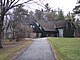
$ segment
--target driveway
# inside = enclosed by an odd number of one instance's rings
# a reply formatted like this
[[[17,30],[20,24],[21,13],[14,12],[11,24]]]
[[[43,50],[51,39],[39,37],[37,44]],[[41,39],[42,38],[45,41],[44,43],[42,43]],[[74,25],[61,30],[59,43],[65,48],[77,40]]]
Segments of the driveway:
[[[52,53],[49,43],[48,44],[47,38],[36,38],[38,39],[33,39],[34,41],[34,43],[26,50],[18,57],[14,60],[55,60],[55,58],[53,54]]]

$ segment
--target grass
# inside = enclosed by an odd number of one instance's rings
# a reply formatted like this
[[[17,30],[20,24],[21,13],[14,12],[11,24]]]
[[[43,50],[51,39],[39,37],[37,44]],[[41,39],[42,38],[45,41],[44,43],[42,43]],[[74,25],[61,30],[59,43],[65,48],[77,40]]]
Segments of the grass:
[[[32,42],[32,40],[25,40],[17,42],[15,41],[9,42],[11,41],[5,40],[7,41],[3,41],[3,47],[5,48],[0,49],[0,60],[13,60],[11,58],[20,53],[20,51],[24,48],[29,46]]]
[[[53,48],[54,48],[55,53],[57,57],[57,60],[80,60],[80,38],[49,38],[50,43],[51,43]]]

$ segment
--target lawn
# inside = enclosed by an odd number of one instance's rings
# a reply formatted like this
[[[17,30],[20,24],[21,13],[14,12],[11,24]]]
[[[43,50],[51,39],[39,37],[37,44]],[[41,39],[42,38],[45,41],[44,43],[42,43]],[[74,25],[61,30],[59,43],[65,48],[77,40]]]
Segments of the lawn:
[[[57,60],[80,60],[80,38],[51,38],[47,39],[49,40],[52,46],[56,56],[57,56]]]
[[[10,42],[9,40],[4,40],[3,43],[3,47],[4,48],[0,49],[0,60],[12,60],[13,57],[15,57],[23,51],[22,48],[23,50],[26,46],[26,48],[34,41],[30,40],[23,40],[18,42],[14,41]]]

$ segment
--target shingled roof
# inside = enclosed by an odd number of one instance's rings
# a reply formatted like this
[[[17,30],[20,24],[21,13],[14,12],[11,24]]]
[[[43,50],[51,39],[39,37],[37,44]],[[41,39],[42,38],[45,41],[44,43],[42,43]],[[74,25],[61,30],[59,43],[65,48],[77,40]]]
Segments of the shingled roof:
[[[65,27],[66,23],[65,19],[63,22],[63,20],[59,21],[54,21],[56,22],[52,21],[47,21],[43,20],[39,20],[37,21],[43,28],[44,29],[47,31],[55,31],[55,28],[60,29]]]
[[[40,20],[36,21],[41,25],[39,26],[43,26],[41,27],[46,31],[56,31],[54,24],[54,23],[55,22],[51,21]]]
[[[37,23],[36,22],[46,31],[52,31],[57,32],[56,28],[57,29],[63,29],[69,21],[62,20],[58,21],[53,22],[55,21],[50,21],[40,20],[36,20],[33,22]]]
[[[61,29],[59,28],[64,28],[66,23],[66,21],[62,21],[64,20],[60,21],[56,21],[55,24],[56,28]]]

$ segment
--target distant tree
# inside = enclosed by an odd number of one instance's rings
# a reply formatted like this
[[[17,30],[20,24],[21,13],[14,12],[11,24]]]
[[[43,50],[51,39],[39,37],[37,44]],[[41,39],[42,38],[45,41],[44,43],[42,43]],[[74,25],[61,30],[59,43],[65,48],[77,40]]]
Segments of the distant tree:
[[[76,5],[73,9],[73,11],[75,14],[79,14],[80,12],[80,5],[77,6]]]
[[[0,11],[1,9],[0,20],[0,48],[2,48],[2,37],[3,27],[4,17],[7,12],[11,9],[15,7],[23,4],[26,3],[30,2],[32,0],[28,0],[25,2],[23,2],[19,4],[17,3],[21,0],[0,0],[1,7]]]
[[[64,20],[64,15],[62,10],[61,8],[58,12],[58,20]]]
[[[51,8],[50,7],[48,3],[46,3],[45,7],[46,11],[48,11],[49,12]]]
[[[23,30],[22,28],[21,25],[26,25],[28,23],[28,20],[27,19],[28,19],[28,16],[27,15],[28,15],[28,10],[23,9],[23,5],[21,5],[15,8],[13,12],[13,15],[14,17],[13,17],[14,18],[12,22],[12,28],[13,28],[13,38],[15,38],[15,36],[17,36],[16,38],[18,37],[18,38],[21,37],[22,34],[18,36],[16,34],[20,34],[20,32],[23,32]],[[20,25],[21,24],[21,25]],[[19,25],[20,25],[20,26]],[[18,39],[17,40],[18,40]]]
[[[76,15],[80,15],[80,0],[77,0],[77,7],[76,5],[73,9],[73,11],[76,17]],[[75,23],[77,24],[75,24],[77,33],[79,38],[80,36],[80,21],[78,17]],[[79,17],[80,17],[80,16],[79,16]]]
[[[80,37],[80,22],[78,18],[76,21],[76,32],[79,34],[76,36]],[[78,14],[80,14],[80,5],[78,5],[77,7],[76,5],[74,9],[73,7],[73,11],[75,15]],[[78,3],[80,4],[80,2]]]
[[[45,6],[46,12],[45,16],[46,14],[46,20],[56,20],[54,21],[59,20],[64,20],[64,14],[62,10],[62,9],[59,8],[57,12],[57,10],[51,10],[51,8],[47,2]]]
[[[52,18],[52,20],[56,20],[57,18],[56,10],[51,10]]]
[[[38,20],[42,20],[43,16],[43,11],[36,9],[35,12],[35,18]]]
[[[20,39],[24,38],[24,37],[26,33],[25,26],[23,24],[19,23],[18,24],[15,28],[14,31],[15,29],[15,36],[17,43]]]
[[[47,18],[47,20],[51,20],[54,21],[55,19],[55,22],[58,18],[58,15],[56,14],[56,10],[52,10],[49,12],[46,13],[48,14],[45,14]]]
[[[75,30],[76,28],[75,17],[74,19],[75,15],[74,14],[69,12],[66,17],[65,20],[68,20],[74,28]]]
[[[34,20],[34,13],[35,12],[31,11],[30,10],[29,15],[28,21],[30,21]]]

